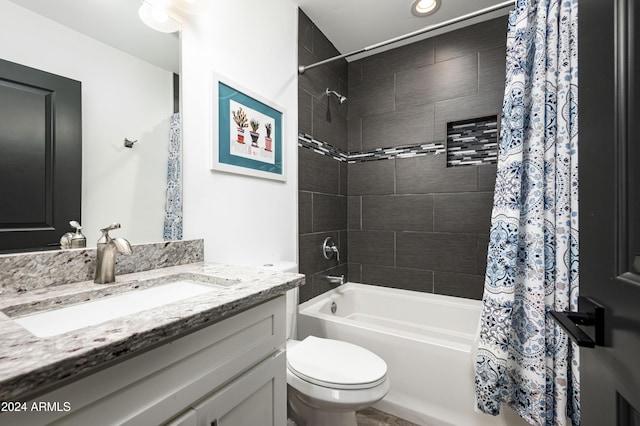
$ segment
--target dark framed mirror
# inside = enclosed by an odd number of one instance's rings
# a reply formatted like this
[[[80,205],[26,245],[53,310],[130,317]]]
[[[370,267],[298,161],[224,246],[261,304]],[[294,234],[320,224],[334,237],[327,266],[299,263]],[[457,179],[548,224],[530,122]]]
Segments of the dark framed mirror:
[[[110,0],[106,2],[89,2],[82,0],[58,0],[51,2],[36,0],[12,0],[0,3],[0,15],[4,18],[0,36],[8,42],[0,44],[0,59],[81,83],[81,176],[73,180],[81,183],[80,208],[67,213],[62,213],[47,244],[55,244],[65,232],[73,231],[68,222],[74,219],[82,224],[88,247],[93,247],[100,235],[99,230],[112,222],[121,222],[122,228],[117,232],[132,243],[162,242],[166,195],[169,140],[172,129],[172,116],[179,106],[178,89],[180,34],[176,33],[160,33],[147,27],[138,17],[139,2],[128,0]],[[28,228],[34,219],[25,215],[12,219],[12,224]],[[0,245],[5,252],[12,246],[17,250],[25,250],[0,234],[6,245]],[[125,146],[125,139],[137,141],[130,149]],[[13,124],[3,124],[4,132]],[[47,247],[33,246],[34,251]],[[11,181],[18,178],[2,176]]]

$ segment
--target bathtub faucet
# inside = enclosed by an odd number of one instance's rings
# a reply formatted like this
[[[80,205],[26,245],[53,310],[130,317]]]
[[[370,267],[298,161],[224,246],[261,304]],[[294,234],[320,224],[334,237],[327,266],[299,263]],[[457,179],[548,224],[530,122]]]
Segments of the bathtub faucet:
[[[334,241],[332,237],[326,237],[322,245],[322,254],[326,260],[331,260],[335,256],[339,264],[340,262],[340,257],[339,250]]]
[[[327,279],[330,284],[334,284],[340,285],[344,284],[345,280],[345,276],[343,275],[337,276],[327,275]]]

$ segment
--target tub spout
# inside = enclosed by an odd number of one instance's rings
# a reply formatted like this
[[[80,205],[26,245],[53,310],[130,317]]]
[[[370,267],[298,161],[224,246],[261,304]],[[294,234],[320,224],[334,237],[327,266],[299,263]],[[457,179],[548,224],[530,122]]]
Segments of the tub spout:
[[[330,284],[339,285],[340,285],[344,284],[345,280],[345,276],[343,275],[337,276],[327,275],[327,279]]]

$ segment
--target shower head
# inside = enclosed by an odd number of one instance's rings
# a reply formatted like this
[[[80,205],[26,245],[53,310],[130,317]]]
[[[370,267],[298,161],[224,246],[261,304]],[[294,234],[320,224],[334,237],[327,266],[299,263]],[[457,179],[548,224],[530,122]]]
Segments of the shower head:
[[[347,97],[344,96],[340,94],[335,91],[331,90],[328,87],[325,92],[327,96],[330,96],[332,94],[336,96],[340,105],[347,101]]]

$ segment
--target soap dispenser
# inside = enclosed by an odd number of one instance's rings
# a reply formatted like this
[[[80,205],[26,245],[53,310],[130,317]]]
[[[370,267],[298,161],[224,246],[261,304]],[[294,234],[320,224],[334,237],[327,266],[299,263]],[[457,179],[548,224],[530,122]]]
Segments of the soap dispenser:
[[[80,224],[76,221],[69,221],[70,225],[75,228],[76,228],[76,232],[71,236],[70,241],[70,248],[86,248],[86,237],[82,234],[81,230],[82,228]]]
[[[69,224],[76,229],[75,233],[71,232],[67,232],[61,237],[60,242],[61,249],[80,248],[86,247],[86,240],[85,236],[81,233],[82,226],[76,221],[70,221]]]

